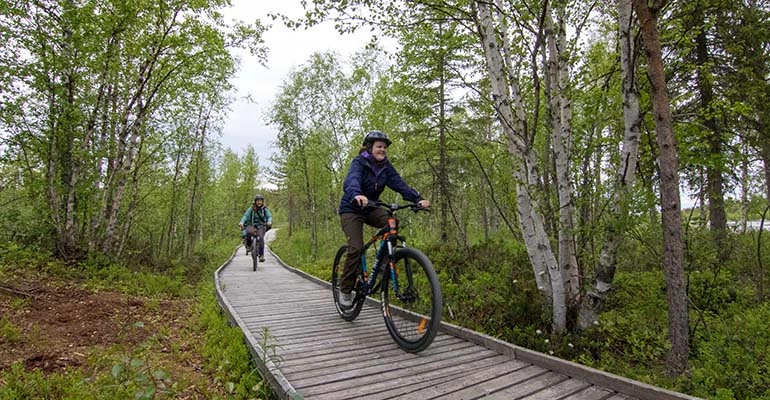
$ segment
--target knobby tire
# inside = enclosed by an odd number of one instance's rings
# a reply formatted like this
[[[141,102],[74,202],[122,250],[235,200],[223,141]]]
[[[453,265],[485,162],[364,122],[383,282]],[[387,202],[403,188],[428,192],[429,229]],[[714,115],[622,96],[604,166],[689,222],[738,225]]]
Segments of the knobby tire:
[[[441,318],[443,302],[439,281],[431,262],[423,253],[416,249],[410,248],[398,248],[395,252],[394,264],[397,272],[396,280],[402,295],[406,294],[401,299],[397,298],[392,284],[390,272],[386,269],[382,283],[382,311],[388,331],[397,344],[403,349],[409,352],[416,353],[425,349],[431,344],[439,329]]]
[[[347,251],[347,245],[344,245],[339,248],[334,260],[332,275],[332,290],[334,302],[337,311],[342,318],[347,321],[353,321],[360,313],[364,303],[364,296],[355,296],[352,308],[343,308],[339,303],[339,297],[341,294],[339,287],[344,267],[344,262]],[[359,270],[359,281],[357,284],[357,288],[360,284],[360,268]],[[360,290],[356,292],[360,294]]]
[[[255,236],[250,239],[251,245],[251,254],[253,262],[253,271],[257,271],[259,259],[258,254],[257,244],[257,240],[256,236]]]

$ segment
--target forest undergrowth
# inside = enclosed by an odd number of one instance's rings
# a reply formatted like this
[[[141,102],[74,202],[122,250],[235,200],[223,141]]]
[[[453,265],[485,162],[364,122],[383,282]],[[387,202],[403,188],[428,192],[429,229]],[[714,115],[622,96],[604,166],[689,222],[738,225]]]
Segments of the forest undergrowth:
[[[153,263],[149,265],[119,265],[96,259],[67,265],[34,248],[8,244],[0,245],[0,399],[269,399],[273,397],[254,366],[239,329],[229,326],[216,301],[213,284],[213,272],[230,257],[238,241],[218,240],[202,244],[193,259]]]

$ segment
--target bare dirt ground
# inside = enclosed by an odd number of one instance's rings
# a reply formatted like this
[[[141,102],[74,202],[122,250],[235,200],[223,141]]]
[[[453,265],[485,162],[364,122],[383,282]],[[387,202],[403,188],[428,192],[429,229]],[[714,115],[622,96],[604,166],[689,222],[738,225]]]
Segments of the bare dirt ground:
[[[39,370],[45,373],[61,372],[69,368],[86,367],[92,356],[102,354],[108,349],[128,351],[153,336],[153,354],[160,357],[164,366],[172,376],[180,377],[189,382],[206,383],[211,379],[202,372],[203,359],[192,350],[193,342],[197,339],[188,327],[192,305],[189,300],[155,300],[128,296],[114,292],[91,292],[70,283],[46,281],[19,280],[0,283],[0,330],[5,325],[4,332],[0,332],[0,345],[0,372],[16,362],[21,362],[27,370]],[[202,392],[192,383],[179,398],[203,398]]]

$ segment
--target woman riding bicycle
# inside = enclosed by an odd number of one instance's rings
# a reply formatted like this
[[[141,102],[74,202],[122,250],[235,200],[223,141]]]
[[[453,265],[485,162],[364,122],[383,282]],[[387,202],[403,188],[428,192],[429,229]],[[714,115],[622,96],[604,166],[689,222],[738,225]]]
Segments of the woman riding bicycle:
[[[340,306],[348,308],[352,306],[352,291],[355,284],[357,271],[363,246],[363,223],[376,228],[381,228],[387,224],[388,212],[380,207],[366,207],[369,201],[377,201],[386,186],[400,194],[407,201],[419,203],[420,207],[426,208],[430,207],[430,202],[422,198],[419,193],[405,183],[387,158],[386,151],[391,142],[385,133],[375,130],[367,133],[357,156],[352,161],[343,186],[344,193],[340,202],[339,211],[342,229],[347,239],[347,252],[340,284],[341,295],[339,299]]]
[[[266,206],[262,195],[256,194],[254,198],[251,206],[246,210],[239,223],[246,250],[247,256],[250,251],[258,251],[259,261],[264,263],[264,234],[272,227],[272,215],[270,211]],[[258,249],[251,249],[249,240],[253,236],[258,237]]]

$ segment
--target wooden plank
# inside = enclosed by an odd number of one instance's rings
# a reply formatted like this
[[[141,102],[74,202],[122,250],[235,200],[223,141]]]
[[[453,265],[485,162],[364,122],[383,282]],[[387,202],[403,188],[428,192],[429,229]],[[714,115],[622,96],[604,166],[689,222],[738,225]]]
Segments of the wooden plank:
[[[304,327],[307,328],[308,325],[314,325],[320,321],[331,321],[338,322],[340,319],[336,312],[332,313],[315,313],[317,314],[303,313],[289,314],[281,317],[271,316],[265,316],[243,317],[242,319],[247,323],[251,325],[261,325],[279,328]],[[376,319],[372,318],[371,321],[383,321],[380,319]]]
[[[519,399],[521,398],[568,379],[568,377],[562,374],[550,371],[531,379],[524,381],[494,393],[490,399]]]
[[[545,388],[545,389],[530,395],[523,398],[525,400],[547,400],[560,399],[583,390],[591,386],[590,384],[584,381],[573,379],[569,379],[555,385]]]
[[[330,311],[336,311],[326,305],[322,305],[316,306],[312,305],[302,308],[298,306],[294,306],[289,308],[277,307],[267,304],[260,305],[258,304],[251,304],[234,308],[244,319],[251,319],[266,318],[278,319],[282,316],[286,317],[297,316],[313,315],[316,313],[321,313],[326,314]]]
[[[424,399],[442,398],[447,399],[469,399],[483,397],[515,384],[543,375],[547,371],[537,366],[525,363],[514,364],[510,362],[492,370],[484,370],[464,376],[450,383],[435,387],[431,387],[409,394],[410,397]]]
[[[348,387],[355,378],[360,378],[369,377],[375,375],[382,375],[388,372],[394,372],[394,376],[401,376],[411,373],[421,365],[427,365],[427,369],[432,367],[428,364],[451,359],[460,355],[479,352],[478,348],[468,347],[453,353],[443,353],[437,354],[429,358],[415,356],[407,360],[386,364],[373,364],[369,365],[343,364],[336,370],[329,371],[327,375],[306,379],[290,379],[295,388],[308,388],[314,386],[320,386],[332,384],[337,384],[341,387]],[[486,350],[482,350],[488,354],[492,354]]]
[[[280,346],[287,346],[304,343],[308,341],[320,341],[339,338],[345,338],[361,340],[367,339],[366,333],[371,330],[371,327],[363,327],[361,328],[352,329],[348,332],[340,331],[332,331],[320,333],[318,332],[314,333],[298,334],[292,336],[288,336],[272,333],[275,343]],[[389,337],[386,332],[384,332],[373,336],[380,337]]]
[[[364,325],[368,326],[376,324],[382,326],[383,330],[385,329],[384,321],[380,318],[370,318],[364,317],[355,324],[343,322],[339,316],[336,314],[319,315],[314,318],[309,320],[304,318],[299,320],[291,319],[284,320],[274,319],[260,319],[256,320],[252,319],[243,319],[249,325],[260,326],[268,326],[274,331],[283,331],[287,333],[294,331],[302,332],[313,331],[319,331],[330,327],[338,329],[344,329],[348,327]]]
[[[430,370],[422,371],[407,368],[400,370],[396,370],[389,374],[381,374],[367,377],[364,379],[336,382],[303,389],[303,396],[310,398],[318,396],[322,398],[357,397],[375,400],[381,398],[391,398],[414,390],[412,386],[427,382],[431,384],[446,381],[440,378],[449,373],[453,374],[453,379],[479,369],[490,369],[501,364],[500,356],[493,352],[472,352],[456,357],[433,362],[430,366]],[[510,358],[506,357],[503,362],[511,362]]]
[[[327,338],[311,338],[307,340],[289,344],[285,343],[282,346],[282,354],[284,353],[290,355],[296,353],[301,353],[311,351],[318,348],[333,347],[339,345],[357,344],[362,346],[365,344],[378,345],[384,343],[391,343],[393,339],[388,336],[378,336],[373,338],[340,336],[334,336]]]
[[[613,392],[607,389],[602,388],[595,386],[591,386],[581,391],[568,396],[563,400],[603,400],[611,396]]]
[[[355,336],[357,335],[365,337],[374,335],[389,336],[384,326],[377,321],[372,321],[367,324],[360,322],[354,326],[336,323],[329,326],[324,326],[318,329],[312,327],[303,329],[297,328],[281,329],[283,328],[272,329],[268,326],[270,334],[281,342],[288,342],[300,339],[338,335],[347,336]],[[248,328],[262,328],[246,324]]]
[[[360,398],[370,400],[388,399],[398,397],[409,397],[411,393],[423,388],[431,386],[438,386],[453,381],[476,371],[494,369],[505,363],[513,361],[508,357],[501,355],[495,355],[478,359],[479,355],[474,353],[453,360],[449,360],[430,371],[418,374],[411,374],[401,377],[397,381],[380,379],[373,383],[369,383],[348,390],[326,393],[326,397],[333,399],[349,399]],[[320,398],[325,398],[322,394]]]
[[[373,345],[369,343],[361,344],[350,344],[347,346],[337,346],[319,347],[313,351],[309,350],[305,352],[301,353],[288,354],[281,351],[279,355],[287,361],[281,365],[281,369],[285,371],[290,370],[298,371],[297,368],[310,369],[310,363],[322,362],[326,358],[330,358],[338,362],[341,354],[344,354],[346,362],[353,361],[357,359],[378,359],[382,358],[381,352],[392,349],[396,349],[403,353],[403,351],[391,340],[377,345]],[[430,350],[426,355],[450,350],[455,348],[473,346],[472,344],[455,338],[448,337],[445,339],[434,342],[426,352]]]
[[[313,323],[319,319],[340,320],[340,318],[336,312],[318,310],[315,312],[311,311],[279,314],[254,314],[242,317],[243,321],[253,324],[274,324],[278,325],[285,324],[294,324],[299,325],[303,324]]]
[[[356,353],[350,352],[342,352],[329,354],[309,359],[298,360],[292,363],[282,364],[281,369],[285,375],[291,374],[293,380],[298,380],[327,375],[327,368],[343,365],[349,365],[355,368],[358,366],[368,364],[377,364],[384,365],[414,359],[416,355],[404,352],[394,344],[389,349],[376,352],[367,350]],[[436,355],[449,352],[458,352],[473,347],[473,345],[463,342],[441,348],[442,352],[435,352]],[[285,367],[295,366],[299,364],[304,364],[311,368],[306,368],[299,370]],[[339,362],[341,357],[343,358],[343,363]]]

